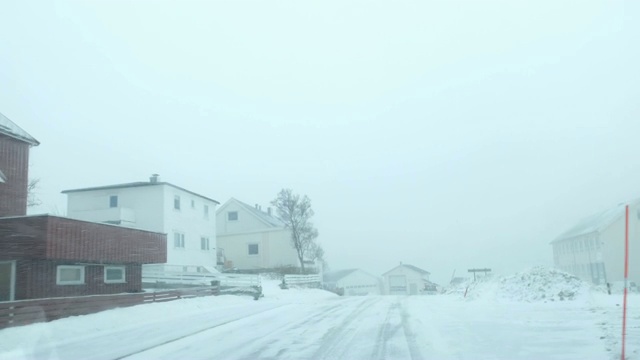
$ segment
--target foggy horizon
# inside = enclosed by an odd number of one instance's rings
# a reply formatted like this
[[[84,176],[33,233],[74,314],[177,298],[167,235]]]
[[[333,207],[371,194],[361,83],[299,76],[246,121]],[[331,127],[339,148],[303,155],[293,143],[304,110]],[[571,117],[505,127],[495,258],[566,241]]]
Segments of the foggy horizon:
[[[19,2],[4,5],[0,35],[0,112],[42,143],[30,151],[30,178],[41,179],[37,197],[43,202],[28,213],[66,214],[65,190],[148,180],[156,172],[162,180],[224,203],[231,197],[266,208],[283,187],[310,197],[315,215],[313,220],[331,270],[359,268],[378,276],[402,262],[430,271],[432,281],[445,285],[453,274],[468,277],[467,268],[492,268],[496,274],[509,274],[536,265],[553,266],[552,240],[584,218],[640,196],[640,165],[637,154],[640,49],[635,44],[640,33],[636,18],[640,7],[632,2],[580,1],[520,3],[503,2],[390,2],[361,4],[336,2],[223,2],[155,3],[62,1],[47,5]]]

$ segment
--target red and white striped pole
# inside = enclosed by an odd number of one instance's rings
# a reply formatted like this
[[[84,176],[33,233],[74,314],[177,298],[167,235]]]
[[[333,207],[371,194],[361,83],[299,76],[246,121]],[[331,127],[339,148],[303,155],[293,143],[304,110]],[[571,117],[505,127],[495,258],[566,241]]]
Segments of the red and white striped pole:
[[[624,274],[624,284],[623,307],[622,336],[622,342],[621,359],[625,360],[625,354],[626,332],[627,297],[628,287],[628,269],[629,247],[629,205],[626,205],[625,212],[625,251]]]

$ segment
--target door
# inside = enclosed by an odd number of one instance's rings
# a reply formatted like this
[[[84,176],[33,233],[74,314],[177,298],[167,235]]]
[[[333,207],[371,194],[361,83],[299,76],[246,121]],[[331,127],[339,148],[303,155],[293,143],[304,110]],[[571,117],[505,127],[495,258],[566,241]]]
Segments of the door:
[[[15,261],[0,261],[0,301],[14,301],[15,291]]]
[[[410,286],[410,295],[417,295],[417,284],[413,283],[411,283]]]

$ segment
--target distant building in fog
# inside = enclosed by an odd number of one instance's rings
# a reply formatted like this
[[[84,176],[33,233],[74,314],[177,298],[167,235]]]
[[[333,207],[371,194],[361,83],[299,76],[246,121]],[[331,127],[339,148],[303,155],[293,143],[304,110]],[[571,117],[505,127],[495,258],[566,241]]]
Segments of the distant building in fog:
[[[555,266],[559,269],[575,275],[586,281],[596,284],[611,283],[624,280],[625,212],[625,205],[621,204],[603,212],[587,217],[559,236],[551,242]],[[640,214],[638,205],[640,201],[636,200],[630,203],[629,220],[629,241],[630,245],[629,265],[629,281],[640,282],[640,239]]]

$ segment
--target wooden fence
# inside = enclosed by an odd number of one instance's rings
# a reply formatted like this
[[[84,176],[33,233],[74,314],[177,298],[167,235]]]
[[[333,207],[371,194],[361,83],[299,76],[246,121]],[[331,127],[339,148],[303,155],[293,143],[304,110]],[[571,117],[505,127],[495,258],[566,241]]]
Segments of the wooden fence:
[[[102,295],[44,299],[26,300],[7,302],[0,302],[0,328],[24,325],[55,320],[66,317],[80,315],[85,315],[119,307],[127,307],[146,303],[171,301],[179,299],[215,295],[220,293],[220,286],[205,287],[169,290],[170,291],[111,295]]]
[[[284,283],[288,286],[314,287],[321,287],[321,278],[319,274],[303,275],[298,275],[288,274],[284,276]]]

